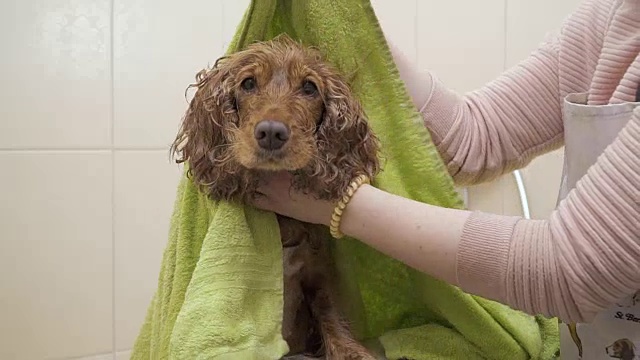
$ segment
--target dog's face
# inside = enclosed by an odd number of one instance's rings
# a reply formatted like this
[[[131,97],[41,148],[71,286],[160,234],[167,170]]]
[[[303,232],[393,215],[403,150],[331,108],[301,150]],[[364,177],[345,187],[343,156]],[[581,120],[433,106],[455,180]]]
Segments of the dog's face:
[[[609,357],[613,358],[626,360],[630,360],[635,358],[635,347],[633,343],[628,339],[619,339],[612,344],[606,348],[606,352]]]
[[[233,60],[237,62],[238,71],[232,78],[235,95],[238,120],[237,128],[233,130],[231,146],[235,159],[246,168],[265,170],[299,170],[309,165],[313,158],[318,156],[318,145],[315,138],[316,130],[321,125],[324,108],[323,93],[326,89],[325,82],[320,74],[326,69],[310,54],[295,48],[287,49],[278,49],[263,47],[255,51],[240,54]]]
[[[174,152],[182,152],[182,161],[188,161],[189,172],[198,184],[205,186],[212,197],[218,199],[246,198],[252,196],[265,171],[285,170],[294,173],[294,186],[324,199],[338,199],[355,176],[365,174],[372,178],[378,171],[378,142],[368,125],[363,110],[340,75],[324,61],[316,50],[302,46],[284,36],[271,41],[253,44],[244,50],[218,60],[213,69],[200,71],[197,76],[196,92],[187,112],[173,146]]]

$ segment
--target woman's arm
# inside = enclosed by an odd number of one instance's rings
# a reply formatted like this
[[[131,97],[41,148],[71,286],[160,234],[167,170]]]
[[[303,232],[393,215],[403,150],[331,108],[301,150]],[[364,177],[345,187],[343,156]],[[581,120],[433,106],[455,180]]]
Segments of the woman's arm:
[[[461,95],[448,89],[430,73],[420,69],[392,43],[388,42],[400,74],[415,105],[422,113],[426,126],[431,133],[432,138],[456,183],[466,185],[489,181],[503,174],[526,165],[538,155],[562,146],[563,134],[558,68],[558,44],[557,39],[544,44],[524,61],[504,73],[492,82],[473,92]]]
[[[533,220],[437,207],[396,196],[370,186],[363,186],[357,191],[344,212],[341,227],[343,232],[421,271],[460,287],[467,292],[492,299],[529,313],[556,316],[567,322],[589,321],[598,312],[640,288],[640,107],[629,123],[553,213],[549,221]],[[285,174],[260,189],[267,196],[257,201],[258,207],[303,221],[328,225],[334,205],[302,194],[290,192],[290,178]]]
[[[472,213],[468,211],[438,207],[397,196],[365,184],[357,191],[343,215],[341,229],[345,234],[358,239],[386,254],[397,259],[418,270],[452,284],[458,284],[456,265],[456,260],[460,242],[465,224]]]
[[[499,301],[530,313],[557,316],[566,321],[588,321],[599,312],[640,288],[640,108],[629,123],[552,215],[549,221],[534,220],[441,208],[398,197],[369,186],[359,189],[345,211],[341,226],[344,232],[417,269],[460,287],[466,291]]]

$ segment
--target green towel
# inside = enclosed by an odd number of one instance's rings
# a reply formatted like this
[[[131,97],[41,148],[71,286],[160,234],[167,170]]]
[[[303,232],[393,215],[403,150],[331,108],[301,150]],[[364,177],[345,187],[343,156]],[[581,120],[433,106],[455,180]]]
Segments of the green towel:
[[[132,353],[132,359],[277,359],[289,351],[280,334],[283,301],[282,270],[282,252],[275,215],[250,208],[207,200],[184,175],[177,193],[168,244],[163,257],[158,286]],[[459,289],[424,275],[353,239],[333,240],[328,238],[337,261],[342,285],[341,294],[350,299],[348,315],[359,338],[379,341],[390,360],[404,356],[415,359],[489,359],[506,360],[554,358],[559,348],[557,320],[529,316],[497,303],[463,293]],[[335,66],[353,79],[352,84],[382,145],[384,170],[373,185],[392,193],[439,206],[461,208],[462,204],[450,178],[402,83],[369,0],[252,0],[227,52],[232,53],[255,41],[266,40],[283,33],[306,44],[318,47]]]

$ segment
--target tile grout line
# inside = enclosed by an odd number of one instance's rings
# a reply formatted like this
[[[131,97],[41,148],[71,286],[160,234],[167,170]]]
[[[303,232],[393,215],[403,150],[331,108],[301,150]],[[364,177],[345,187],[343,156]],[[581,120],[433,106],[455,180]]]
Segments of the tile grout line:
[[[111,129],[110,137],[111,147],[111,166],[112,170],[111,177],[111,217],[112,265],[111,269],[112,275],[111,283],[112,291],[112,309],[111,326],[112,340],[111,345],[112,349],[112,359],[116,360],[116,279],[116,236],[115,223],[116,219],[115,214],[115,182],[116,171],[115,150],[115,60],[115,56],[114,52],[115,46],[115,0],[110,0],[110,67],[111,87],[110,91],[111,103]]]
[[[414,27],[414,45],[415,53],[414,58],[415,64],[420,67],[419,56],[419,43],[420,45],[419,36],[418,26],[419,20],[419,11],[420,7],[419,4],[419,0],[415,1],[413,25]]]
[[[416,65],[420,67],[419,44],[419,35],[418,26],[419,18],[418,20],[420,7],[418,1],[420,0],[416,0],[415,2],[414,11],[414,16],[413,20],[414,26],[414,48],[415,52],[414,59]]]
[[[226,9],[224,0],[220,3],[220,12],[222,16],[220,20],[220,40],[221,38],[220,44],[221,52],[224,53],[225,51],[225,28],[226,24],[225,19],[226,12],[225,14]]]
[[[507,34],[508,26],[508,1],[510,0],[502,0],[504,1],[503,12],[503,52],[502,67],[503,71],[507,71],[507,52],[508,38]]]

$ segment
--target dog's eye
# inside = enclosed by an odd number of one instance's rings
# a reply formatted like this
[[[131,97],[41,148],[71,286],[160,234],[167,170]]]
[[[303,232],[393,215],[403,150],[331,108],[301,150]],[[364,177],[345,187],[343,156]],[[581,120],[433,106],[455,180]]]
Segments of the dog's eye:
[[[304,94],[309,96],[317,94],[318,88],[317,90],[317,86],[311,81],[307,80],[303,82],[302,89]]]
[[[247,91],[251,91],[255,89],[256,85],[255,79],[251,77],[245,79],[241,82],[241,86],[243,90]]]

